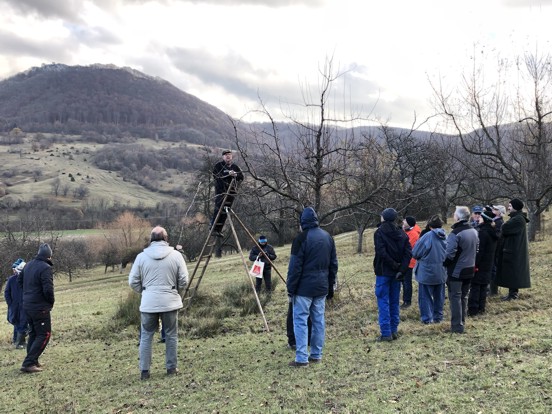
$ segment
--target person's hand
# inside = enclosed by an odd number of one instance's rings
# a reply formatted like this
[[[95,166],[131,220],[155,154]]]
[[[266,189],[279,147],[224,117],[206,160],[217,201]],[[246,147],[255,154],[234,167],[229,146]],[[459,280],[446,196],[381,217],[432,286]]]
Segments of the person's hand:
[[[234,170],[230,170],[229,173],[229,175],[234,176],[238,175],[237,174]]]
[[[175,246],[176,250],[181,251],[183,247],[181,247],[183,246],[179,244]]]
[[[292,303],[293,299],[293,294],[292,296],[289,292],[288,294],[288,302],[291,303]]]
[[[403,281],[404,279],[404,274],[401,272],[397,272],[396,276],[395,277],[396,280],[399,281]]]

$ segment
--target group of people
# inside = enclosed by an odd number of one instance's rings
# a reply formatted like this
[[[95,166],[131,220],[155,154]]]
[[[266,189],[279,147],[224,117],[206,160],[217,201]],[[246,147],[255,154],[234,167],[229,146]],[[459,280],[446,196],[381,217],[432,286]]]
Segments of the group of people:
[[[396,225],[397,211],[389,207],[381,212],[381,221],[374,235],[375,256],[374,265],[376,280],[375,292],[378,305],[378,318],[381,334],[379,341],[391,341],[397,339],[400,309],[410,307],[412,295],[412,273],[418,283],[418,302],[421,321],[425,324],[442,322],[446,288],[448,292],[451,320],[450,333],[464,333],[466,316],[475,316],[485,313],[488,294],[497,293],[497,286],[508,288],[508,294],[501,299],[507,301],[519,299],[519,289],[530,287],[529,259],[526,226],[528,220],[522,210],[525,204],[515,197],[508,205],[510,219],[504,223],[505,207],[500,205],[482,207],[476,205],[471,213],[467,206],[457,206],[454,213],[454,223],[448,236],[443,228],[443,222],[439,216],[432,216],[428,221],[425,229],[421,230],[413,217],[405,217],[402,228]],[[399,305],[401,284],[403,285],[403,304]]]
[[[488,291],[493,292],[493,285],[506,287],[510,289],[504,300],[518,300],[519,289],[530,287],[526,218],[522,211],[523,203],[517,198],[509,202],[510,220],[503,222],[504,206],[474,207],[470,222],[470,209],[464,206],[457,207],[454,213],[455,222],[447,236],[440,216],[430,217],[424,230],[420,229],[413,216],[405,216],[401,227],[397,225],[398,212],[392,208],[382,210],[380,223],[374,234],[375,254],[373,264],[381,341],[393,341],[399,338],[400,309],[411,307],[413,277],[418,283],[418,302],[421,320],[425,324],[442,322],[446,286],[450,303],[451,333],[463,333],[465,317],[484,313]],[[325,338],[325,300],[333,298],[338,269],[338,262],[334,240],[319,224],[317,213],[312,207],[305,207],[300,217],[301,230],[292,243],[286,283],[289,301],[287,334],[290,347],[295,348],[295,359],[288,364],[293,367],[303,367],[322,361]],[[183,306],[181,294],[188,282],[188,270],[182,254],[169,245],[167,230],[157,225],[151,231],[149,244],[136,258],[129,273],[128,282],[131,288],[141,295],[140,311],[141,319],[139,351],[140,379],[150,379],[153,335],[159,330],[160,319],[165,333],[165,362],[167,375],[177,374],[178,312]],[[48,343],[51,333],[50,313],[54,305],[54,292],[51,257],[53,252],[48,244],[41,244],[36,257],[28,263],[18,260],[12,265],[14,274],[8,281],[5,295],[9,310],[8,320],[14,325],[13,342],[18,349],[24,347],[25,336],[28,332],[27,353],[20,371],[31,373],[43,371],[38,359]],[[217,202],[212,222],[217,233],[221,232],[225,217],[218,214],[225,192],[232,192],[231,205],[235,190],[231,183],[244,178],[241,170],[232,163],[232,153],[224,150],[222,162],[215,167],[213,174],[220,184],[216,191]],[[271,263],[278,256],[262,234],[248,256],[252,262],[258,258],[265,262],[263,274],[256,280],[255,289],[260,293],[263,280],[268,293],[272,292]],[[403,302],[400,306],[400,287],[403,286]]]
[[[38,252],[34,259],[27,263],[22,259],[16,260],[12,266],[13,274],[8,280],[4,294],[8,309],[8,321],[14,326],[13,335],[13,343],[16,349],[26,349],[26,354],[20,370],[26,373],[35,373],[43,370],[39,360],[50,339],[51,333],[51,318],[50,314],[55,302],[52,266],[52,251],[49,245],[45,243],[40,245]],[[28,342],[25,341],[28,334]]]

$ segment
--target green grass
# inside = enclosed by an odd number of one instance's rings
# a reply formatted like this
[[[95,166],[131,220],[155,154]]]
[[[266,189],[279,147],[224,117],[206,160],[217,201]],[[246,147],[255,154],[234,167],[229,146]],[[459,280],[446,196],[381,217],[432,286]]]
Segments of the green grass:
[[[104,274],[100,267],[73,282],[56,279],[56,305],[52,313],[53,337],[41,360],[45,367],[44,372],[32,375],[18,373],[25,351],[15,350],[10,346],[11,325],[4,321],[0,328],[0,412],[87,413],[157,413],[161,412],[220,413],[400,413],[552,413],[551,357],[552,291],[552,247],[549,239],[531,245],[532,289],[522,290],[521,300],[507,303],[492,297],[487,315],[467,320],[466,335],[445,334],[448,324],[425,326],[420,323],[416,305],[401,313],[400,339],[391,343],[376,343],[378,332],[371,245],[365,255],[355,255],[354,236],[340,236],[338,240],[340,290],[327,308],[327,334],[323,363],[303,369],[292,369],[286,365],[295,355],[286,348],[285,323],[287,304],[284,283],[280,282],[271,298],[261,295],[270,332],[266,332],[259,312],[242,312],[248,305],[235,300],[248,282],[239,255],[212,260],[200,287],[200,295],[188,314],[180,316],[179,376],[170,378],[164,375],[164,345],[155,343],[151,379],[145,383],[139,380],[137,326],[123,324],[115,315],[128,302],[129,291],[126,274]],[[284,276],[290,251],[287,247],[278,249],[277,267]],[[6,304],[1,302],[0,313],[6,312]]]

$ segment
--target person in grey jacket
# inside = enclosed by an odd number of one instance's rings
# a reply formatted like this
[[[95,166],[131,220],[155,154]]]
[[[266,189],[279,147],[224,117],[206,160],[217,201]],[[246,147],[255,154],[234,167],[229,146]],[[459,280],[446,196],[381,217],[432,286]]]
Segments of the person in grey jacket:
[[[447,268],[447,273],[448,277],[447,281],[451,314],[451,327],[450,331],[453,333],[464,333],[464,323],[467,312],[468,295],[470,286],[470,281],[474,277],[476,256],[479,242],[477,230],[468,223],[470,216],[470,212],[467,206],[457,206],[454,215],[455,223],[452,227],[452,231],[447,238],[446,258],[444,264]]]
[[[428,222],[429,231],[420,238],[414,247],[412,254],[413,258],[417,260],[415,271],[415,279],[419,283],[418,294],[418,301],[421,319],[424,324],[439,323],[443,321],[443,311],[445,296],[446,270],[443,265],[446,255],[446,234],[442,227],[442,221],[439,216],[433,216]]]
[[[139,350],[140,360],[141,380],[149,379],[152,354],[152,340],[159,327],[160,318],[165,331],[166,361],[167,376],[177,374],[178,320],[177,322],[178,311],[183,305],[180,293],[186,286],[188,282],[188,270],[182,254],[168,244],[168,234],[164,228],[158,226],[152,229],[149,246],[144,249],[136,258],[129,274],[129,284],[132,289],[141,294],[140,310],[141,314],[141,333]]]

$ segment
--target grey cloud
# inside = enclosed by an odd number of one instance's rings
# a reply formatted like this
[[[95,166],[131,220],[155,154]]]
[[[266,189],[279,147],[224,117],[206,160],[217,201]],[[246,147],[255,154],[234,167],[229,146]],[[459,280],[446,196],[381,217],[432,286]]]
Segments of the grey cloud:
[[[79,43],[83,43],[90,47],[97,46],[101,46],[122,43],[122,39],[115,33],[102,27],[90,27],[79,25],[65,25],[70,31],[75,40]]]
[[[552,5],[552,0],[539,0],[538,2],[523,0],[502,0],[502,4],[503,4],[508,7],[516,7],[533,8],[537,8],[543,6],[548,6]]]
[[[0,5],[7,5],[13,10],[22,12],[24,14],[36,14],[47,18],[56,17],[72,20],[78,19],[78,12],[82,5],[82,0],[57,0],[53,1],[35,0],[1,0]]]
[[[50,62],[54,61],[59,62],[66,61],[70,58],[70,54],[68,51],[72,49],[66,44],[53,44],[48,40],[32,40],[26,39],[5,31],[0,31],[0,54],[17,57],[24,56],[30,56],[36,58],[42,58],[46,62]]]

